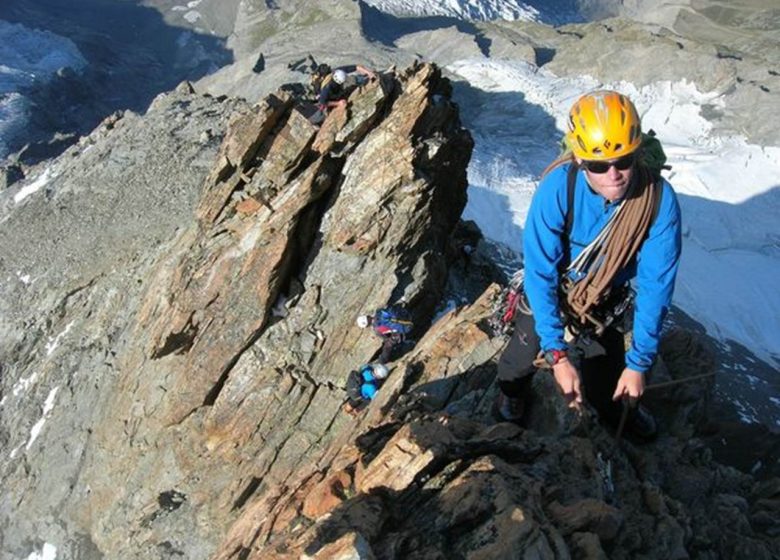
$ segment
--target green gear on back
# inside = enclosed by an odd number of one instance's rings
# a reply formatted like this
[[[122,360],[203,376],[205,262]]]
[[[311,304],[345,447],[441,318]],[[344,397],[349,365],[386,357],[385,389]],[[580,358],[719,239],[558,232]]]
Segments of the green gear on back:
[[[640,148],[640,159],[650,170],[657,179],[661,176],[661,171],[665,169],[671,169],[671,166],[666,165],[667,157],[664,151],[661,143],[652,128],[646,133],[642,133],[642,140]]]
[[[642,141],[639,150],[639,155],[640,161],[646,165],[655,178],[660,178],[662,170],[668,170],[672,167],[666,164],[667,158],[660,141],[657,137],[655,131],[651,129],[642,133]],[[572,153],[568,140],[567,135],[564,135],[560,142],[560,156]]]

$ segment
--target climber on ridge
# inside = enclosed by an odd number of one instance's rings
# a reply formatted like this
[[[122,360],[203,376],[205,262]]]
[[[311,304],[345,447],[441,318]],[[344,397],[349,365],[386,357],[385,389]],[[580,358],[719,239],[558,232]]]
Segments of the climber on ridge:
[[[392,305],[377,310],[373,315],[362,315],[357,318],[356,323],[360,328],[372,327],[375,334],[381,338],[383,342],[382,350],[378,361],[383,364],[390,361],[395,350],[406,340],[406,336],[411,332],[413,325],[410,313],[402,305]]]
[[[381,353],[376,362],[363,365],[358,369],[350,372],[347,379],[346,388],[348,398],[344,409],[351,414],[357,413],[365,407],[375,396],[389,372],[385,364],[389,362],[398,348],[404,343],[413,326],[410,313],[402,305],[393,305],[376,310],[373,315],[362,315],[357,318],[356,323],[361,329],[371,326],[374,332],[383,342]]]
[[[554,379],[571,407],[578,408],[584,397],[593,405],[602,420],[615,427],[620,421],[623,398],[633,403],[643,395],[646,375],[656,358],[662,323],[670,307],[681,250],[681,215],[675,191],[648,163],[640,119],[634,105],[625,95],[612,91],[596,91],[580,97],[570,109],[566,139],[569,149],[546,169],[531,203],[523,235],[524,265],[523,291],[526,304],[518,306],[513,335],[498,364],[499,394],[495,410],[500,420],[522,421],[532,377],[538,365],[552,369]],[[642,406],[630,409],[624,430],[642,440],[652,439],[658,431],[654,417]],[[621,327],[633,300],[633,327],[631,345],[626,351]],[[590,342],[587,354],[578,365],[572,358]]]
[[[322,124],[330,109],[347,104],[346,99],[354,88],[376,78],[376,74],[371,70],[361,65],[341,66],[332,71],[327,64],[319,64],[312,76],[312,89],[317,98],[317,111],[308,120],[314,124]]]

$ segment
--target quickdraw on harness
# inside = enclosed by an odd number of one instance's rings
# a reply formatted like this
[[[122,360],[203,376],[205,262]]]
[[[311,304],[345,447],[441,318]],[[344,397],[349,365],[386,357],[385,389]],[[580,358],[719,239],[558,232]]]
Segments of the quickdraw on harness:
[[[494,299],[488,324],[494,336],[510,336],[514,328],[514,322],[517,311],[527,314],[532,313],[524,297],[523,287],[524,269],[519,269],[512,277],[510,281]]]

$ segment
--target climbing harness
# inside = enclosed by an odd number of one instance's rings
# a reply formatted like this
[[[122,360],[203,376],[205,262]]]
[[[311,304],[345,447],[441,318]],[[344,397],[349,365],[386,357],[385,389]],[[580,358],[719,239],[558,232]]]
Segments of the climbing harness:
[[[561,262],[564,266],[560,270],[560,301],[564,322],[573,335],[582,337],[587,341],[602,334],[606,328],[619,319],[632,304],[635,293],[629,286],[616,289],[611,284],[619,272],[627,266],[637,253],[657,215],[663,189],[661,184],[653,178],[653,170],[639,166],[629,192],[642,188],[638,196],[626,196],[618,205],[603,228],[575,259],[569,259],[570,236],[574,221],[574,198],[578,166],[571,162],[567,178],[567,209],[561,241],[565,252]],[[519,270],[496,299],[488,323],[495,336],[508,336],[512,334],[514,314],[520,305],[522,311],[531,314],[522,292],[523,271]]]
[[[401,306],[394,305],[377,310],[373,317],[371,323],[375,332],[382,337],[392,334],[398,334],[404,337],[411,332],[413,325],[409,312]]]

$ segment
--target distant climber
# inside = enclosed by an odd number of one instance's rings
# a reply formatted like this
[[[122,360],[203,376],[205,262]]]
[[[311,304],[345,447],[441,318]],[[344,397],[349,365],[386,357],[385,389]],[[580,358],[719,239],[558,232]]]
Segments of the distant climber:
[[[402,305],[392,305],[378,310],[372,315],[363,315],[358,317],[356,323],[361,328],[372,327],[375,334],[381,338],[383,342],[382,350],[378,359],[379,363],[388,363],[392,358],[393,354],[405,341],[413,326],[410,313]]]
[[[514,332],[498,364],[499,395],[495,411],[502,420],[521,421],[532,378],[538,366],[550,368],[559,387],[571,407],[578,407],[585,397],[598,412],[602,420],[614,426],[620,421],[623,398],[633,403],[643,395],[646,375],[656,358],[662,322],[669,309],[681,252],[681,215],[675,192],[645,158],[640,118],[633,104],[625,95],[612,91],[596,91],[580,97],[571,108],[568,120],[567,142],[570,149],[547,168],[531,203],[523,235],[524,260],[523,303],[514,317]],[[630,411],[625,430],[641,439],[651,439],[658,432],[654,417],[639,405]],[[631,345],[626,351],[622,325],[633,307],[633,327]],[[579,366],[569,358],[588,347]]]
[[[354,88],[363,85],[376,78],[376,74],[371,70],[361,65],[342,66],[333,70],[326,64],[319,64],[312,74],[311,88],[316,98],[317,111],[308,118],[314,124],[321,124],[330,110],[336,107],[346,105],[346,99]]]
[[[357,370],[351,371],[348,376],[346,385],[347,401],[344,408],[348,413],[353,414],[362,410],[370,401],[374,399],[381,385],[390,372],[386,365],[379,363],[370,363],[362,366]]]
[[[402,305],[392,305],[378,310],[372,315],[362,315],[357,318],[356,323],[360,328],[372,327],[373,331],[383,342],[382,349],[377,361],[350,372],[347,379],[346,387],[348,398],[345,404],[345,410],[352,414],[359,412],[373,399],[382,383],[389,373],[385,364],[390,361],[395,353],[404,343],[413,326],[409,312]]]

